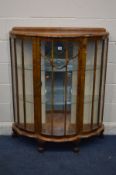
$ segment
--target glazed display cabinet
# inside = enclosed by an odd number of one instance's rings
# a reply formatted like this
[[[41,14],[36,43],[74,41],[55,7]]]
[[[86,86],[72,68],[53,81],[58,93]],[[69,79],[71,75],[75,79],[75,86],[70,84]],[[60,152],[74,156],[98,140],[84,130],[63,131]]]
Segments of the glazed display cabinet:
[[[20,27],[16,27],[11,30],[10,35],[11,62],[12,76],[13,111],[14,113],[13,135],[22,135],[34,138],[38,140],[42,144],[47,141],[52,142],[67,142],[71,141],[75,142],[80,140],[82,138],[88,138],[97,135],[102,135],[104,130],[103,121],[104,100],[105,92],[106,69],[107,65],[108,37],[108,32],[102,28],[48,28]],[[38,148],[42,150],[41,144]]]

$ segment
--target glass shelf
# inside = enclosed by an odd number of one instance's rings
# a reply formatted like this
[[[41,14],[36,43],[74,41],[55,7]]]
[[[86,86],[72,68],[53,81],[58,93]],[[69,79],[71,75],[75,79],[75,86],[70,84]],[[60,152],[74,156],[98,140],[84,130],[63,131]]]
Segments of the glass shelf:
[[[28,70],[32,71],[33,70],[32,65],[26,65],[24,68],[24,70]],[[18,65],[18,67],[17,65],[18,69],[22,69],[22,65]]]
[[[33,95],[26,95],[25,101],[28,103],[33,103]],[[92,101],[92,96],[90,95],[85,95],[84,103],[91,103]],[[72,95],[72,100],[68,101],[67,100],[67,105],[74,104],[76,104],[76,96],[74,95]],[[45,99],[45,95],[42,95],[42,104],[46,104],[51,105],[50,100],[49,99]],[[53,103],[55,104],[53,105],[62,105],[66,104],[58,101]],[[95,94],[94,101],[98,101],[98,97],[100,96],[96,95]],[[23,96],[21,95],[19,95],[19,99],[23,101]]]
[[[67,65],[67,71],[69,71],[73,72],[78,70],[79,69],[75,66],[76,67],[72,67],[70,64],[68,67]],[[94,70],[94,66],[92,65],[87,65],[86,67],[86,71],[93,71]],[[54,68],[54,70],[53,68],[54,72],[65,72],[66,70],[66,69],[64,66],[62,69],[58,69]],[[32,65],[26,65],[24,69],[27,70],[28,70],[32,71],[33,70]],[[49,64],[46,69],[47,72],[51,72],[52,70],[51,66]],[[96,70],[99,70],[100,69],[100,65],[97,65]],[[41,66],[41,71],[45,71],[42,65]],[[19,67],[17,68],[22,69],[22,66],[20,65],[17,66]]]
[[[28,103],[33,103],[33,95],[26,95],[25,101]],[[19,95],[19,100],[23,101],[23,95]]]

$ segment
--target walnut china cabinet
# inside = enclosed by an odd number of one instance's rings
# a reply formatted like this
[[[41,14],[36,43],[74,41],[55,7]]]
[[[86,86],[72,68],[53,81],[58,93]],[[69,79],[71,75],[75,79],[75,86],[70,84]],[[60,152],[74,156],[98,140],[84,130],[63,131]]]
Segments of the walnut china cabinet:
[[[103,28],[49,28],[43,27],[39,28],[35,27],[14,27],[10,32],[11,67],[12,71],[12,88],[13,100],[14,122],[12,127],[13,131],[13,135],[22,135],[34,138],[39,141],[39,150],[43,150],[42,145],[41,144],[45,142],[77,142],[82,138],[88,138],[97,135],[102,135],[104,130],[103,121],[104,99],[106,74],[108,42],[108,32]],[[79,150],[76,147],[75,150]]]

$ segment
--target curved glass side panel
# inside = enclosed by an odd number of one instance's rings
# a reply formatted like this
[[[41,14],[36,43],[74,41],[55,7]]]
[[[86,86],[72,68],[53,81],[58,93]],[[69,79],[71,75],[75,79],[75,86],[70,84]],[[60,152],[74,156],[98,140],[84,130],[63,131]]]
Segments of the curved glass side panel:
[[[91,40],[89,42],[88,40],[87,46],[87,50],[86,65],[85,80],[85,88],[84,103],[84,108],[83,129],[85,131],[90,129],[91,121],[91,117],[92,101],[93,85],[93,78],[94,74],[93,73],[94,67],[94,63],[95,47],[95,42]]]
[[[33,93],[33,65],[32,48],[32,40],[24,40],[24,67],[25,83],[25,109],[26,113],[25,111],[26,119],[26,129],[30,131],[34,131],[34,102],[33,104],[34,99],[32,98],[34,98]]]
[[[13,102],[13,108],[14,118],[14,122],[17,124],[19,122],[18,118],[17,103],[17,96],[16,81],[16,64],[15,53],[15,49],[14,45],[15,47],[15,42],[13,38],[11,38],[10,41],[10,47],[11,51],[10,49],[11,55],[11,67],[12,71],[11,69],[12,73],[12,88]]]
[[[102,63],[104,58],[102,58],[103,46],[103,40],[101,39],[102,40],[98,39],[100,40],[91,40],[88,42],[87,51],[86,65],[85,82],[85,89],[84,106],[84,125],[83,127],[84,131],[90,130],[98,128],[99,116],[99,110],[100,92],[100,83],[102,80],[101,81],[102,67]],[[88,99],[90,100],[85,100]]]
[[[24,109],[23,100],[20,98],[23,97],[23,86],[22,71],[23,67],[22,66],[22,56],[21,45],[22,43],[20,39],[17,39],[16,42],[16,54],[17,70],[17,80],[18,90],[17,88],[18,92],[18,97],[17,101],[18,100],[19,116],[19,127],[23,128],[25,127],[24,124]]]
[[[34,115],[33,98],[33,74],[32,57],[32,41],[27,39],[28,40],[18,39],[17,38],[16,44],[17,62],[17,72],[18,88],[19,112],[19,127],[25,129],[29,131],[34,131]]]
[[[96,60],[97,58],[96,68],[95,83],[94,97],[94,101],[93,108],[94,109],[93,112],[93,124],[92,128],[94,129],[98,127],[98,122],[99,118],[98,114],[99,116],[99,101],[100,85],[101,69],[102,67],[101,62],[103,58],[102,57],[103,42],[102,40],[98,40],[97,43],[97,56]],[[95,97],[97,97],[97,100],[95,100]]]
[[[99,104],[100,102],[99,109],[99,119],[98,124],[101,125],[103,121],[103,117],[104,107],[104,103],[105,89],[105,83],[106,75],[107,61],[107,51],[108,47],[107,49],[108,45],[108,39],[105,39],[104,42],[103,59],[102,57],[103,61],[102,65],[103,63],[102,67],[101,82],[100,95],[99,99],[100,97],[100,101]]]

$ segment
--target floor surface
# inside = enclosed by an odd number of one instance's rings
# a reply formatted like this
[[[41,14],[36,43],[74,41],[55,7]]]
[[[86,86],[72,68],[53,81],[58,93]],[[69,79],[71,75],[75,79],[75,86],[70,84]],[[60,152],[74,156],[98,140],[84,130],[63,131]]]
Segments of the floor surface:
[[[98,137],[87,140],[83,140],[80,144],[80,151],[78,154],[73,152],[72,149],[73,145],[69,143],[62,144],[48,143],[45,146],[47,150],[43,153],[39,153],[37,150],[37,143],[35,140],[23,137],[12,138],[11,136],[0,136],[0,175],[116,175],[116,135],[112,136],[106,136],[102,139]]]

